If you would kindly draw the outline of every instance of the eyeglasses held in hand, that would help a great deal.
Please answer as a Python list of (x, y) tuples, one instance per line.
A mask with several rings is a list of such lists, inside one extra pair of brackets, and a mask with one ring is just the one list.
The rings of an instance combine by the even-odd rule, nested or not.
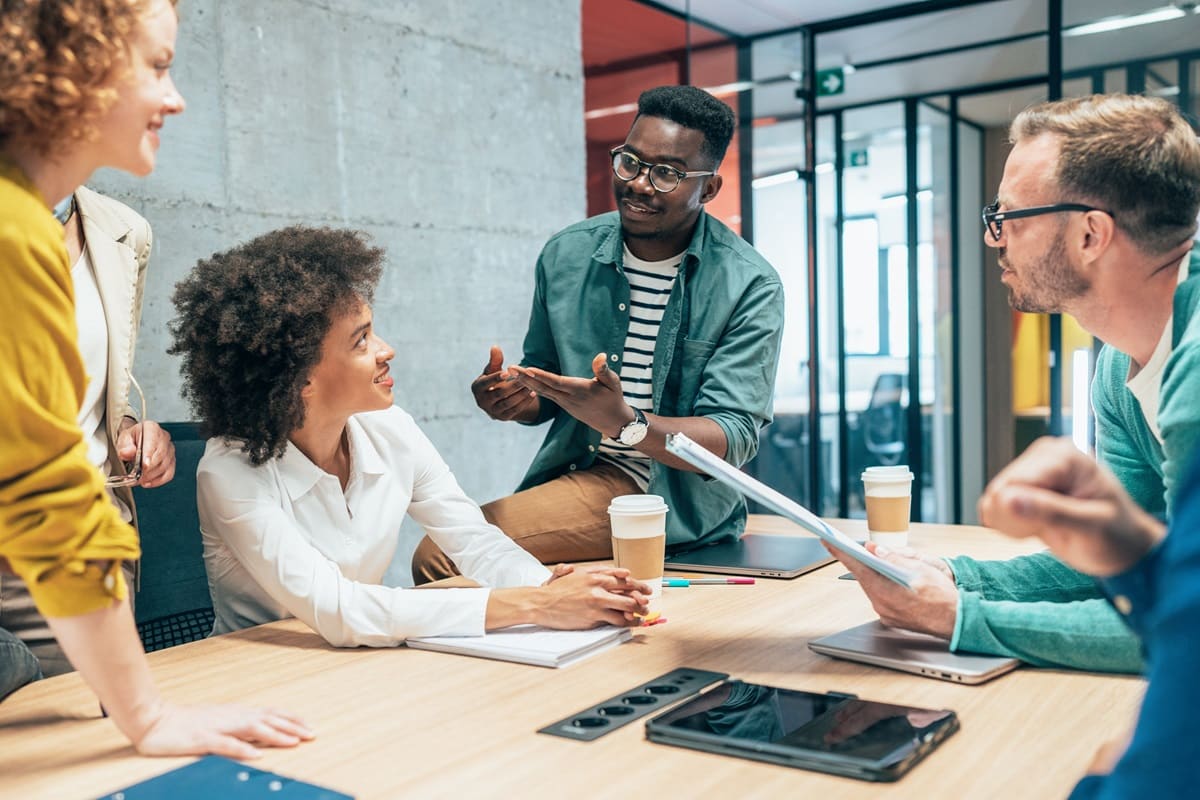
[(643, 169), (648, 170), (649, 183), (659, 193), (668, 193), (674, 190), (682, 180), (689, 178), (715, 175), (715, 171), (694, 171), (686, 172), (666, 164), (651, 164), (643, 161), (635, 155), (623, 150), (620, 146), (611, 150), (613, 171), (618, 179), (628, 182), (634, 180), (640, 175)]
[(1008, 219), (1019, 219), (1054, 213), (1077, 211), (1082, 212), (1098, 211), (1112, 216), (1111, 212), (1098, 208), (1082, 204), (1072, 203), (1063, 203), (1019, 209), (999, 211), (1000, 202), (998, 196), (993, 203), (983, 208), (981, 214), (984, 225), (995, 241), (1000, 241), (1003, 229), (1003, 222)]
[[(144, 428), (138, 438), (135, 460), (131, 463), (125, 462), (125, 474), (108, 476), (105, 480), (105, 486), (114, 488), (136, 485), (141, 480), (144, 454)], [(140, 386), (131, 373), (127, 372), (127, 377), (140, 399), (140, 409), (141, 413), (139, 423), (145, 421), (147, 417), (145, 396)]]

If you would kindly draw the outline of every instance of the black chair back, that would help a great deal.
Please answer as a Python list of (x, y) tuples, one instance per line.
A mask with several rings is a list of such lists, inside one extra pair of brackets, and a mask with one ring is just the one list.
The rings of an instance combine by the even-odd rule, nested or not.
[(142, 552), (140, 586), (136, 594), (135, 615), (146, 652), (206, 637), (211, 630), (213, 615), (204, 562), (196, 499), (196, 471), (206, 446), (196, 423), (162, 423), (174, 442), (176, 455), (175, 479), (164, 486), (151, 489), (134, 488)]

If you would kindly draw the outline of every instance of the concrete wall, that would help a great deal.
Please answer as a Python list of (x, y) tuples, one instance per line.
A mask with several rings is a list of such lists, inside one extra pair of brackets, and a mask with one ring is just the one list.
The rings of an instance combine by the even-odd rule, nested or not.
[(471, 496), (482, 502), (513, 490), (544, 432), (489, 421), (474, 405), (467, 385), (485, 364), (489, 344), (499, 344), (516, 360), (527, 319), (536, 252), (553, 231), (585, 216), (583, 104), (579, 0), (496, 0), (484, 4), (475, 0), (183, 0), (175, 78), (189, 105), (185, 115), (167, 120), (157, 172), (143, 182), (110, 171), (96, 174), (90, 185), (129, 204), (150, 220), (156, 236), (134, 374), (146, 390), (150, 417), (167, 422), (192, 417), (179, 393), (178, 360), (166, 355), (171, 291), (197, 259), (271, 229), (298, 222), (365, 228), (390, 255), (374, 308), (378, 330), (396, 349), (397, 402), (416, 416)]

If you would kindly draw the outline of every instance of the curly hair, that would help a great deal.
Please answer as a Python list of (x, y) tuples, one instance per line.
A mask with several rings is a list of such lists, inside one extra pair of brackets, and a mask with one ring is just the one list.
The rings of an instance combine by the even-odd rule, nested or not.
[(125, 65), (131, 39), (150, 0), (3, 0), (0, 4), (0, 145), (15, 141), (31, 147), (43, 156), (63, 143), (88, 139), (95, 135), (95, 123), (115, 102), (117, 95), (114, 85)]
[(714, 168), (722, 161), (732, 136), (736, 122), (734, 112), (728, 105), (702, 89), (690, 86), (660, 86), (642, 92), (638, 99), (638, 116), (652, 116), (667, 119), (687, 128), (697, 130), (704, 134), (704, 145), (701, 153), (711, 161)]
[(368, 245), (368, 235), (357, 231), (294, 226), (267, 233), (230, 250), (199, 261), (188, 277), (177, 284), (172, 297), (178, 315), (168, 324), (173, 341), (168, 353), (182, 356), (183, 396), (189, 401), (206, 435), (242, 441), (242, 449), (256, 466), (284, 454), (289, 436), (305, 422), (305, 408), (301, 393), (313, 368), (321, 361), (323, 341), (336, 318), (371, 300), (382, 270), (384, 250)]

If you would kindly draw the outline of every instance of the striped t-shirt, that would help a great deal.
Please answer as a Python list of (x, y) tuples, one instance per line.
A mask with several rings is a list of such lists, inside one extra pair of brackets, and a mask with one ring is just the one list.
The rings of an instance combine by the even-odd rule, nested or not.
[[(652, 381), (654, 348), (659, 329), (684, 252), (660, 261), (648, 262), (635, 257), (626, 246), (624, 252), (624, 271), (630, 286), (630, 322), (619, 373), (626, 403), (645, 412), (652, 411)], [(601, 440), (599, 457), (616, 465), (632, 477), (643, 492), (648, 488), (651, 458), (607, 436)]]

